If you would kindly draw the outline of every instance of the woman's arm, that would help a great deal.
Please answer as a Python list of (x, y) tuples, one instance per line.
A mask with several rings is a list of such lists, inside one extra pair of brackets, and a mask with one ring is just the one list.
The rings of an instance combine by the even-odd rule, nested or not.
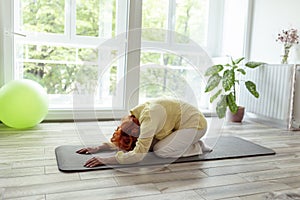
[(83, 154), (90, 154), (99, 152), (105, 150), (110, 150), (113, 148), (107, 143), (103, 143), (102, 145), (95, 147), (88, 147), (77, 150), (76, 153)]

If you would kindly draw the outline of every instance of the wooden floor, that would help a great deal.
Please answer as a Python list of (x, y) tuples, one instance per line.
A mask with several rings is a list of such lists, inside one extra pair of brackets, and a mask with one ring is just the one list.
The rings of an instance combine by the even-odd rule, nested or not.
[[(215, 199), (240, 200), (270, 199), (270, 192), (277, 192), (296, 191), (300, 186), (300, 132), (290, 132), (283, 129), (273, 128), (269, 126), (248, 121), (241, 124), (227, 124), (223, 126), (223, 135), (232, 135), (241, 137), (275, 150), (277, 154), (273, 156), (267, 156), (225, 160), (176, 164), (172, 164), (150, 173), (145, 169), (135, 169), (133, 174), (131, 169), (119, 171), (114, 169), (109, 170), (75, 173), (62, 173), (57, 168), (54, 152), (55, 147), (67, 144), (80, 144), (81, 142), (78, 132), (78, 125), (73, 123), (44, 123), (32, 130), (16, 131), (0, 124), (0, 148), (1, 152), (0, 167), (0, 199), (46, 200), (72, 199), (96, 200), (113, 199), (132, 199), (143, 200), (162, 199), (181, 200), (185, 199), (210, 200)], [(108, 122), (98, 122), (100, 126), (109, 133), (113, 131), (116, 123)]]

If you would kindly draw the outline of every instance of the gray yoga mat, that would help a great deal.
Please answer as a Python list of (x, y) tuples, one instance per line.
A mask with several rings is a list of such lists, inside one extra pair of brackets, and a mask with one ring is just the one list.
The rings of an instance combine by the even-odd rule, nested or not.
[(157, 157), (153, 152), (149, 152), (146, 156), (143, 161), (134, 164), (128, 165), (105, 165), (99, 166), (92, 168), (87, 168), (83, 166), (86, 161), (94, 156), (101, 156), (105, 157), (114, 155), (115, 152), (103, 152), (91, 155), (79, 154), (75, 152), (84, 146), (75, 146), (65, 145), (57, 147), (55, 150), (56, 157), (59, 170), (66, 172), (75, 172), (106, 169), (128, 167), (138, 167), (158, 165), (163, 165), (173, 163), (193, 162), (198, 161), (203, 161), (225, 159), (240, 158), (245, 157), (258, 156), (273, 155), (276, 153), (272, 150), (264, 147), (238, 137), (228, 136), (222, 136), (218, 138), (217, 142), (212, 151), (198, 156), (182, 157), (176, 160), (175, 159), (163, 158)]

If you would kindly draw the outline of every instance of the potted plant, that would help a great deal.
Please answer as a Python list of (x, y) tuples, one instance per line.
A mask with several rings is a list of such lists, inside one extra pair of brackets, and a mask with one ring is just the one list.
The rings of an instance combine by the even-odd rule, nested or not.
[[(228, 116), (229, 120), (235, 122), (241, 122), (244, 114), (244, 109), (242, 106), (238, 106), (237, 101), (237, 85), (243, 83), (247, 89), (255, 98), (259, 98), (259, 94), (256, 89), (256, 84), (249, 80), (247, 81), (242, 81), (239, 75), (246, 75), (246, 71), (240, 66), (241, 61), (243, 61), (244, 57), (234, 60), (231, 57), (231, 63), (229, 63), (224, 65), (220, 64), (209, 67), (205, 72), (205, 76), (209, 76), (209, 78), (204, 92), (212, 92), (213, 90), (217, 90), (210, 98), (210, 103), (217, 99), (218, 101), (216, 107), (216, 112), (218, 117), (221, 118), (225, 117), (228, 106), (229, 109), (227, 113), (230, 115), (233, 114), (232, 116)], [(255, 68), (260, 66), (265, 63), (259, 62), (248, 62), (244, 65), (249, 68)]]

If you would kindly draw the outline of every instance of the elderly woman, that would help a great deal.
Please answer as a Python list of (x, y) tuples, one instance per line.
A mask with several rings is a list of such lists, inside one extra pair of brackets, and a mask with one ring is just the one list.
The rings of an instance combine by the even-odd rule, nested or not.
[(118, 149), (117, 153), (112, 157), (106, 158), (98, 157), (94, 157), (90, 159), (85, 163), (85, 167), (93, 167), (104, 164), (130, 164), (142, 161), (149, 151), (153, 151), (157, 156), (165, 158), (175, 158), (184, 157), (202, 154), (205, 151), (210, 151), (199, 138), (203, 137), (207, 129), (207, 122), (204, 116), (198, 109), (187, 103), (178, 100), (162, 99), (158, 99), (144, 103), (130, 110), (130, 114), (121, 120), (121, 125), (117, 128), (112, 137), (110, 143), (103, 143), (101, 146), (84, 148), (77, 151), (77, 153), (83, 154), (96, 153), (103, 150), (114, 149)]

